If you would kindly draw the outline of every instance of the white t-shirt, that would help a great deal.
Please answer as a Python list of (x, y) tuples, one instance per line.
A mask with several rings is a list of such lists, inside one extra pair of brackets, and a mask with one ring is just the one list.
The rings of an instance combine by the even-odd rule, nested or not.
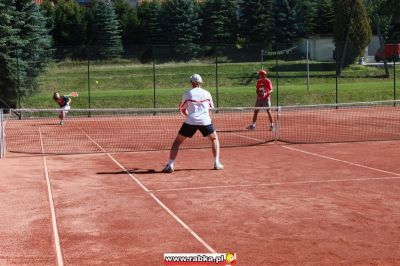
[(213, 103), (211, 94), (207, 91), (201, 88), (194, 88), (187, 91), (183, 94), (181, 103), (180, 104), (180, 110), (185, 109), (188, 111), (188, 115), (185, 121), (185, 123), (192, 125), (211, 125), (211, 118), (209, 112), (210, 109), (215, 108)]

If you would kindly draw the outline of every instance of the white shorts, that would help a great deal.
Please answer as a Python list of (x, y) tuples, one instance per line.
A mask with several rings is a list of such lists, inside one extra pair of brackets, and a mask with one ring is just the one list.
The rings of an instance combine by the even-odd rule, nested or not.
[(256, 102), (255, 107), (271, 107), (271, 102), (270, 98), (262, 99), (264, 98), (257, 98)]
[(64, 114), (64, 115), (69, 112), (67, 111), (70, 110), (70, 106), (69, 105), (65, 105), (65, 106), (59, 108), (63, 111), (60, 111), (60, 114)]

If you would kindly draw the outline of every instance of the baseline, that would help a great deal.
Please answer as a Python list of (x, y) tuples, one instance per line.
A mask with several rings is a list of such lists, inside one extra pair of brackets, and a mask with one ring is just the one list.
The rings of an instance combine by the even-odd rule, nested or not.
[(160, 189), (148, 190), (153, 192), (157, 192), (180, 191), (191, 190), (210, 189), (216, 189), (227, 188), (231, 189), (233, 188), (248, 187), (271, 186), (279, 186), (298, 185), (302, 185), (315, 184), (322, 183), (320, 184), (331, 183), (354, 182), (361, 181), (361, 182), (365, 181), (388, 180), (395, 180), (400, 179), (400, 176), (393, 177), (371, 178), (365, 178), (343, 179), (320, 180), (299, 181), (291, 182), (262, 183), (256, 184), (231, 185), (219, 186), (210, 186), (190, 187), (178, 188)]

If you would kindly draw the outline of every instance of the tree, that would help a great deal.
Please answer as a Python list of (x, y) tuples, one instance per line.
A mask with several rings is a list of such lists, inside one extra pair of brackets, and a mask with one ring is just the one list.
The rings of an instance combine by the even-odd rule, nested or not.
[(141, 30), (143, 38), (143, 43), (153, 45), (162, 43), (161, 17), (161, 5), (159, 1), (144, 1), (138, 5), (137, 12)]
[(89, 43), (93, 45), (92, 51), (95, 51), (95, 56), (101, 59), (117, 58), (121, 56), (123, 51), (121, 36), (121, 31), (119, 23), (112, 4), (108, 2), (102, 1), (98, 1), (93, 8), (92, 35)]
[(87, 23), (85, 19), (85, 12), (83, 8), (74, 1), (62, 0), (57, 3), (54, 12), (54, 28), (52, 32), (53, 34), (54, 45), (58, 50), (59, 57), (80, 57), (85, 55), (85, 51), (84, 46), (87, 40)]
[(0, 44), (0, 67), (2, 75), (0, 76), (1, 97), (6, 98), (1, 101), (3, 106), (17, 107), (17, 98), (33, 93), (37, 88), (36, 79), (43, 72), (51, 57), (51, 49), (50, 51), (51, 40), (46, 24), (45, 16), (34, 2), (29, 0), (9, 1), (0, 0), (0, 4), (2, 8), (0, 15), (0, 35), (1, 39)]
[(299, 33), (300, 27), (299, 18), (297, 14), (297, 0), (276, 0), (274, 5), (275, 21), (275, 33), (274, 37), (276, 44), (282, 44), (283, 46), (292, 45), (295, 39), (299, 37)]
[(19, 36), (24, 44), (24, 45), (20, 47), (18, 55), (21, 60), (20, 66), (25, 78), (21, 80), (20, 86), (21, 84), (20, 92), (22, 96), (34, 92), (37, 88), (36, 79), (43, 71), (52, 58), (52, 51), (51, 46), (52, 40), (47, 27), (47, 20), (44, 14), (37, 4), (29, 0), (20, 1), (16, 1), (19, 20), (24, 22), (21, 25)]
[(261, 45), (263, 47), (269, 48), (274, 34), (274, 27), (273, 4), (273, 0), (249, 0), (247, 1), (242, 1), (239, 6), (240, 9), (239, 14), (239, 21), (240, 29), (239, 27), (240, 36), (243, 38), (246, 45), (255, 44)]
[(114, 0), (113, 3), (118, 20), (121, 26), (122, 36), (122, 41), (123, 45), (131, 45), (136, 44), (140, 42), (139, 27), (139, 23), (136, 11), (129, 3), (127, 0)]
[(362, 0), (337, 0), (335, 11), (336, 13), (334, 27), (334, 38), (337, 58), (340, 59), (340, 66), (338, 70), (340, 76), (342, 67), (345, 67), (355, 62), (364, 52), (365, 48), (369, 44), (372, 35), (370, 26), (364, 4), (363, 4)]
[(54, 19), (55, 17), (55, 8), (54, 3), (50, 0), (45, 0), (40, 6), (40, 7), (45, 15), (47, 21), (46, 25), (47, 29), (49, 29), (51, 34), (53, 34), (55, 23)]
[(316, 11), (316, 21), (315, 19), (316, 25), (315, 32), (318, 34), (332, 34), (333, 32), (333, 25), (335, 17), (332, 0), (319, 0), (318, 2), (317, 0)]
[(202, 30), (201, 28), (203, 42), (209, 43), (226, 44), (236, 44), (237, 30), (236, 5), (234, 0), (206, 0), (202, 6)]
[(297, 10), (298, 17), (303, 19), (303, 21), (299, 20), (300, 21), (299, 26), (299, 35), (307, 37), (316, 33), (317, 23), (316, 24), (317, 14), (317, 10), (315, 1), (305, 0), (299, 0), (298, 11)]
[(22, 45), (18, 36), (19, 30), (13, 27), (15, 21), (13, 20), (16, 16), (15, 3), (4, 0), (0, 0), (0, 8), (3, 12), (0, 12), (0, 108), (8, 109), (9, 108), (15, 108), (17, 105), (17, 72), (15, 56), (16, 47)]
[(166, 0), (162, 5), (162, 12), (161, 16), (162, 18), (163, 40), (165, 44), (172, 45), (176, 55), (184, 59), (190, 59), (196, 56), (200, 48), (200, 46), (196, 43), (199, 41), (201, 34), (200, 32), (201, 20), (199, 16), (199, 6), (196, 0)]
[[(384, 5), (386, 1), (378, 0), (364, 0), (367, 12), (369, 14), (369, 18), (371, 22), (372, 28), (378, 35), (379, 40), (380, 44), (380, 49), (383, 55), (384, 53), (384, 43), (389, 33), (390, 23), (393, 17), (389, 16), (385, 16), (383, 13)], [(389, 78), (389, 72), (386, 59), (385, 57), (384, 59), (385, 76)]]
[(390, 30), (390, 38), (393, 40), (397, 40), (395, 41), (400, 42), (400, 1), (394, 0), (388, 0), (386, 4), (386, 9), (385, 11), (388, 16), (393, 14)]

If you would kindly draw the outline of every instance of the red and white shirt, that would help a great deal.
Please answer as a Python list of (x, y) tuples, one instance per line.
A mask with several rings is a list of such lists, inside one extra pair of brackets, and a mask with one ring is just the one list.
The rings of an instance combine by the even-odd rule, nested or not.
[(195, 125), (209, 125), (212, 123), (209, 111), (215, 107), (213, 103), (211, 94), (207, 91), (201, 88), (194, 88), (185, 92), (182, 97), (182, 100), (179, 107), (181, 111), (186, 109), (188, 114), (185, 122), (186, 124)]
[(268, 79), (266, 78), (264, 79), (260, 78), (262, 79), (258, 79), (256, 86), (257, 94), (257, 98), (260, 99), (270, 99), (271, 93), (273, 88), (272, 86), (272, 82)]

